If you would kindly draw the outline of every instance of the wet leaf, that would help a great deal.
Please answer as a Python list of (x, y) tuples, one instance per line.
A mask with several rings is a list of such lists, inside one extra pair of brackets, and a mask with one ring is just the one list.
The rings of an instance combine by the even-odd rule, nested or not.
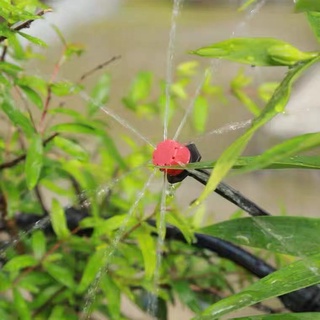
[(312, 312), (306, 313), (301, 312), (297, 313), (282, 313), (278, 314), (262, 315), (258, 315), (229, 319), (232, 320), (314, 320), (319, 318), (320, 320), (320, 313), (316, 312)]
[(109, 100), (110, 94), (111, 78), (110, 74), (106, 73), (102, 75), (94, 87), (90, 95), (91, 99), (87, 106), (89, 115), (91, 116), (99, 110), (101, 106), (105, 105)]
[(308, 60), (316, 56), (316, 53), (311, 53), (303, 52), (286, 42), (273, 38), (233, 38), (190, 52), (192, 53), (201, 56), (213, 58), (225, 59), (241, 63), (259, 66), (291, 66), (300, 61)]
[(147, 279), (151, 279), (153, 277), (156, 267), (156, 260), (157, 262), (156, 253), (156, 244), (153, 238), (149, 233), (143, 232), (144, 233), (139, 233), (137, 236), (138, 244), (142, 254), (144, 262), (145, 275)]
[(27, 153), (25, 167), (26, 180), (27, 186), (29, 190), (33, 189), (36, 186), (39, 179), (43, 164), (43, 144), (42, 139), (40, 135), (34, 135), (29, 146)]
[(250, 217), (230, 220), (215, 224), (200, 229), (199, 232), (216, 237), (241, 245), (266, 249), (269, 251), (293, 255), (294, 256), (309, 255), (320, 251), (320, 219), (303, 217), (281, 216), (265, 216), (263, 217)]
[(70, 269), (69, 270), (67, 265), (61, 266), (54, 263), (52, 263), (45, 261), (43, 264), (44, 268), (52, 278), (54, 278), (57, 282), (62, 284), (67, 287), (71, 288), (71, 289), (75, 287), (75, 283), (73, 278), (73, 274), (71, 270)]
[(62, 206), (60, 204), (58, 200), (54, 199), (53, 199), (50, 213), (51, 223), (54, 231), (58, 238), (62, 239), (67, 237), (71, 234), (67, 226), (67, 224), (64, 210)]
[(37, 265), (38, 262), (33, 256), (26, 254), (18, 256), (17, 256), (13, 258), (6, 263), (3, 268), (3, 270), (9, 271), (11, 272), (18, 271), (25, 268), (30, 267)]
[(275, 92), (270, 100), (260, 114), (254, 121), (251, 127), (225, 150), (219, 158), (206, 186), (198, 199), (194, 204), (197, 205), (208, 197), (211, 192), (213, 192), (222, 179), (224, 178), (235, 163), (237, 159), (242, 153), (256, 131), (266, 123), (272, 119), (278, 113), (283, 111), (288, 101), (290, 94), (292, 85), (302, 72), (312, 65), (319, 61), (319, 56), (309, 61), (300, 64), (290, 70)]
[(267, 82), (259, 86), (258, 90), (259, 98), (265, 102), (267, 102), (270, 100), (276, 89), (279, 85), (279, 83), (275, 82)]
[(198, 97), (195, 101), (193, 111), (193, 115), (192, 120), (193, 118), (193, 124), (195, 128), (198, 133), (202, 133), (205, 131), (208, 114), (208, 110), (209, 108), (208, 103), (206, 98), (202, 96), (198, 96)]
[(17, 288), (14, 288), (13, 291), (13, 302), (15, 309), (15, 310), (19, 316), (19, 319), (30, 320), (32, 319), (30, 310), (27, 302), (23, 296)]
[(89, 156), (88, 154), (80, 145), (73, 141), (62, 137), (56, 136), (53, 141), (54, 145), (56, 146), (74, 158), (80, 160), (80, 161), (84, 161), (88, 160)]
[(261, 279), (240, 292), (236, 294), (221, 300), (208, 308), (199, 316), (194, 319), (211, 320), (219, 318), (223, 315), (228, 314), (232, 312), (257, 303), (264, 300), (282, 295), (303, 288), (320, 283), (320, 255), (319, 253), (301, 260), (294, 262), (283, 268)]
[(32, 242), (32, 248), (34, 255), (37, 260), (39, 260), (42, 258), (46, 251), (46, 239), (42, 230), (36, 230), (36, 231), (32, 233), (31, 244)]

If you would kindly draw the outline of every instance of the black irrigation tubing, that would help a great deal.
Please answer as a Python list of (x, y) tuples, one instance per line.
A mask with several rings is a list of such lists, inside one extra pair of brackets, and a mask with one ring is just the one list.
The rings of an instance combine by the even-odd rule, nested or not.
[[(230, 186), (222, 182), (220, 182), (215, 190), (215, 192), (224, 198), (237, 206), (248, 213), (252, 216), (267, 216), (272, 215), (260, 207), (252, 201)], [(193, 178), (202, 184), (206, 185), (210, 176), (210, 174), (207, 170), (197, 169), (195, 170), (189, 171), (189, 176)]]
[[(276, 269), (264, 261), (245, 250), (227, 241), (207, 235), (195, 233), (195, 241), (190, 245), (202, 249), (206, 249), (217, 254), (221, 257), (232, 261), (260, 279), (276, 271)], [(320, 311), (320, 290), (318, 286), (312, 286), (310, 287), (298, 290), (279, 297), (285, 307), (294, 312), (313, 312)], [(85, 210), (71, 207), (65, 210), (68, 228), (72, 230), (78, 227), (81, 220), (89, 215)], [(20, 213), (16, 218), (16, 222), (18, 227), (23, 230), (29, 230), (39, 219), (39, 215)], [(175, 227), (168, 225), (166, 227), (166, 241), (174, 240), (187, 243), (181, 231)], [(80, 236), (90, 236), (93, 230), (89, 228), (80, 230), (77, 234)], [(46, 234), (53, 233), (51, 224), (50, 223), (43, 229)], [(149, 223), (154, 226), (156, 221), (150, 220)], [(4, 245), (0, 250), (5, 248)]]

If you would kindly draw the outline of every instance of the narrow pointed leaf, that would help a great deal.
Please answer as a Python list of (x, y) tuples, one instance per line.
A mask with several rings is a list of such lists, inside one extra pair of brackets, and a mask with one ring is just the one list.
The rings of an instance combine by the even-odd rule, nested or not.
[(320, 251), (320, 219), (303, 217), (281, 216), (265, 216), (263, 217), (250, 217), (230, 220), (208, 226), (200, 229), (199, 232), (226, 240), (237, 244), (265, 249), (274, 252), (289, 254), (295, 256), (315, 254)]
[(267, 167), (278, 161), (280, 161), (284, 158), (287, 158), (301, 152), (306, 151), (310, 149), (320, 145), (320, 133), (309, 133), (292, 138), (285, 141), (271, 148), (255, 158), (251, 163), (238, 171), (239, 173), (247, 172)]
[(91, 100), (88, 105), (88, 111), (89, 115), (93, 115), (95, 112), (99, 110), (99, 108), (108, 102), (110, 93), (111, 78), (110, 74), (106, 73), (107, 74), (102, 75), (94, 87), (91, 93)]
[(295, 262), (267, 276), (234, 295), (219, 301), (208, 308), (199, 316), (195, 319), (208, 320), (217, 319), (224, 315), (251, 305), (255, 304), (264, 300), (279, 296), (300, 289), (320, 283), (320, 253)]
[(13, 302), (15, 309), (15, 310), (19, 316), (19, 319), (30, 320), (32, 319), (30, 310), (27, 302), (23, 296), (17, 288), (14, 288), (13, 291)]
[(87, 160), (89, 156), (87, 152), (78, 144), (74, 142), (73, 141), (62, 137), (56, 136), (53, 141), (54, 145), (56, 146), (74, 158), (83, 161)]
[(44, 262), (43, 266), (50, 276), (52, 277), (58, 282), (66, 286), (66, 287), (73, 288), (75, 287), (75, 284), (71, 270), (69, 270), (67, 266), (61, 266), (54, 263), (46, 262)]
[(25, 268), (35, 266), (38, 262), (34, 257), (30, 255), (25, 254), (23, 255), (17, 256), (8, 261), (3, 268), (4, 270), (12, 272), (14, 271), (18, 271)]
[(233, 38), (209, 46), (198, 49), (190, 53), (192, 53), (201, 56), (213, 58), (225, 59), (241, 63), (259, 66), (291, 66), (301, 61), (308, 60), (316, 56), (316, 53), (303, 52), (286, 42), (273, 38)]
[(290, 94), (292, 85), (302, 72), (312, 65), (319, 61), (319, 57), (313, 59), (298, 65), (292, 68), (276, 90), (271, 99), (261, 113), (255, 120), (250, 128), (239, 138), (226, 149), (218, 160), (214, 169), (205, 188), (195, 204), (196, 205), (207, 198), (211, 192), (213, 192), (219, 183), (227, 174), (243, 151), (254, 134), (257, 130), (270, 120), (278, 113), (283, 111), (288, 101)]
[(304, 313), (300, 312), (298, 313), (282, 313), (278, 314), (260, 315), (249, 316), (245, 317), (235, 318), (229, 319), (232, 320), (311, 320), (320, 319), (320, 313), (318, 312), (308, 312)]
[(60, 204), (58, 200), (54, 199), (52, 200), (51, 213), (50, 211), (51, 222), (53, 229), (58, 238), (64, 238), (70, 235), (70, 232), (67, 226), (67, 224), (64, 210), (63, 208)]
[(153, 238), (150, 234), (146, 233), (140, 233), (137, 237), (139, 247), (142, 253), (143, 258), (144, 262), (145, 275), (147, 279), (151, 279), (154, 274), (156, 267), (156, 260), (157, 262), (156, 253), (156, 246), (155, 242)]
[(47, 47), (47, 44), (42, 40), (36, 37), (30, 35), (23, 32), (19, 31), (19, 35), (23, 37), (32, 43), (42, 47)]
[(105, 251), (103, 249), (99, 249), (101, 250), (97, 250), (94, 254), (92, 254), (88, 261), (86, 265), (79, 284), (77, 290), (78, 293), (83, 293), (90, 285), (94, 280), (101, 267), (104, 265), (104, 259), (103, 259)]
[(320, 10), (319, 8), (319, 12), (307, 12), (307, 18), (310, 25), (318, 41), (320, 41)]
[(30, 135), (34, 134), (35, 132), (31, 122), (17, 107), (13, 105), (12, 101), (6, 97), (4, 99), (0, 100), (1, 107), (10, 120), (14, 125), (18, 126), (22, 129), (25, 134)]
[(29, 190), (33, 189), (36, 185), (39, 179), (43, 164), (43, 146), (42, 139), (40, 135), (34, 135), (32, 139), (29, 147), (27, 153), (25, 167), (26, 180)]

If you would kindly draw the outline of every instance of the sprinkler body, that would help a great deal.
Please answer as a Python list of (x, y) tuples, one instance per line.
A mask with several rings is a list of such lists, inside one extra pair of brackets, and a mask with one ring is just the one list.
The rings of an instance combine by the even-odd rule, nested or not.
[[(174, 140), (164, 140), (158, 144), (153, 154), (153, 164), (157, 166), (171, 166), (180, 165), (182, 166), (193, 162), (197, 162), (201, 160), (201, 156), (196, 146), (192, 143), (185, 145), (181, 144)], [(172, 184), (180, 182), (186, 178), (189, 174), (188, 171), (181, 169), (174, 169), (166, 168), (159, 170), (166, 172), (167, 176), (168, 182)]]

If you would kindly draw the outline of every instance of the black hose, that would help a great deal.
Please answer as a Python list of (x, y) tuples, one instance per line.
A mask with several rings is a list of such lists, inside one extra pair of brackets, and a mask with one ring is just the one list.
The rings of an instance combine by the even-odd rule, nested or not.
[[(211, 236), (198, 233), (195, 233), (195, 240), (191, 245), (201, 249), (206, 249), (217, 254), (221, 257), (229, 260), (242, 267), (258, 278), (262, 278), (276, 271), (276, 269), (264, 261), (244, 249), (224, 240)], [(280, 297), (279, 298), (287, 309), (296, 312), (311, 312), (320, 311), (320, 290), (318, 286), (313, 286), (289, 293)], [(89, 215), (87, 211), (71, 207), (65, 210), (68, 228), (72, 230), (79, 226), (80, 221)], [(23, 230), (30, 230), (39, 219), (38, 215), (20, 213), (16, 218), (16, 223), (19, 228)], [(177, 228), (170, 225), (166, 225), (166, 241), (174, 240), (187, 243), (181, 231)], [(89, 228), (81, 229), (77, 234), (81, 236), (91, 236), (93, 229)], [(49, 222), (43, 229), (45, 233), (53, 233), (52, 226)], [(155, 226), (155, 220), (148, 221), (151, 225)]]
[[(222, 182), (221, 181), (215, 190), (216, 193), (220, 195), (224, 198), (237, 206), (248, 213), (252, 216), (264, 216), (271, 215), (267, 211), (261, 208), (256, 204), (252, 201), (243, 195), (238, 191), (234, 189), (228, 185)], [(205, 186), (207, 183), (210, 175), (209, 171), (198, 169), (196, 170), (189, 171), (189, 176), (193, 178)]]

